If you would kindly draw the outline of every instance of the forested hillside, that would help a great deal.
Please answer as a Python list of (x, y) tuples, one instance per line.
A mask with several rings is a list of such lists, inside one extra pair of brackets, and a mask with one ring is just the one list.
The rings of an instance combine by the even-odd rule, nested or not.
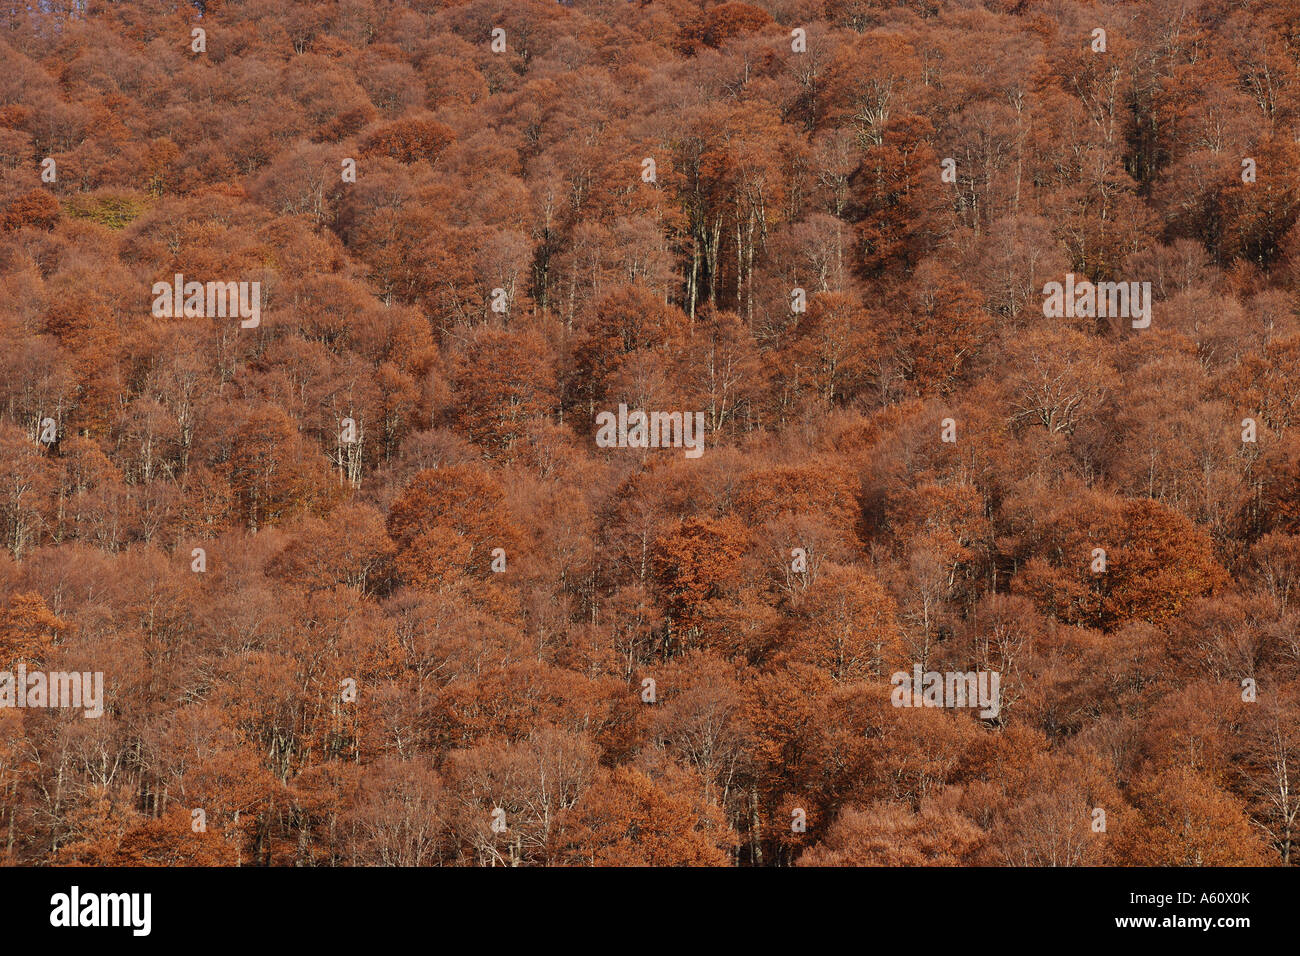
[[(1300, 814), (1300, 2), (1173, 0), (1108, 4), (1030, 0), (600, 0), (79, 2), (6, 0), (0, 22), (0, 669), (103, 674), (102, 715), (36, 703), (0, 705), (0, 862), (11, 864), (418, 865), (1294, 865)], [(898, 706), (898, 677), (933, 672), (999, 676), (997, 707)], [(1092, 282), (1091, 308), (1070, 291)]]

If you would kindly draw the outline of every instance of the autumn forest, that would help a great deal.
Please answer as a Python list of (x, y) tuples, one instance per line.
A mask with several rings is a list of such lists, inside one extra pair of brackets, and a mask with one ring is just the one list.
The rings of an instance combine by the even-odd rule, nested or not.
[(1000, 0), (0, 0), (0, 864), (20, 866), (1289, 866), (1300, 853), (1300, 2)]

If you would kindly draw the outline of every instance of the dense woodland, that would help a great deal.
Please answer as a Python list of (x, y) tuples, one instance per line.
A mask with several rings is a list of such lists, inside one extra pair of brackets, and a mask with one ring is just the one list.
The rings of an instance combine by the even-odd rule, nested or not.
[[(2, 2), (0, 30), (0, 666), (104, 672), (106, 712), (0, 708), (0, 860), (10, 864), (417, 865), (1294, 865), (1300, 814), (1300, 1), (1178, 0), (1105, 4), (1032, 0), (603, 0)], [(1117, 319), (1044, 318), (1042, 287), (1069, 272), (1098, 281), (1149, 281), (1155, 302), (1149, 329)], [(1001, 673), (1002, 713), (892, 706), (890, 674), (914, 667)], [(706, 452), (596, 446), (594, 415), (618, 407), (705, 412)], [(151, 286), (186, 279), (261, 282), (262, 320), (154, 317)]]

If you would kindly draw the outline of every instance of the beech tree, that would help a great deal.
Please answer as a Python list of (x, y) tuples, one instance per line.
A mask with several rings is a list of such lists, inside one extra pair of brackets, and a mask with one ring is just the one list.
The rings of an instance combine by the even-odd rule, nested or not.
[[(122, 2), (7, 4), (0, 11), (0, 667), (104, 675), (103, 716), (0, 706), (0, 862), (17, 865), (1295, 865), (1300, 661), (1300, 193), (1298, 4), (1140, 0), (1117, 8), (1019, 2), (778, 4), (715, 2), (271, 5)], [(998, 679), (996, 708), (899, 706), (893, 692), (917, 671)], [(655, 443), (597, 440), (597, 414), (666, 425)], [(189, 311), (155, 310), (154, 283), (188, 285)], [(1048, 282), (1096, 292), (1053, 315)], [(256, 326), (216, 298), (257, 296)], [(185, 39), (201, 20), (207, 49)]]

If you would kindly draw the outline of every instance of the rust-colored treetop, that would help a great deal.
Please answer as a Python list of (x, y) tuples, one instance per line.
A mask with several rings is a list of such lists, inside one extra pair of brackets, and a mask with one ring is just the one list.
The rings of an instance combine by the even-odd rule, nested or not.
[(789, 0), (411, 0), (407, 3), (97, 0), (4, 5), (0, 32), (0, 864), (433, 866), (1295, 865), (1300, 827), (1300, 90), (1300, 4), (1227, 0)]

